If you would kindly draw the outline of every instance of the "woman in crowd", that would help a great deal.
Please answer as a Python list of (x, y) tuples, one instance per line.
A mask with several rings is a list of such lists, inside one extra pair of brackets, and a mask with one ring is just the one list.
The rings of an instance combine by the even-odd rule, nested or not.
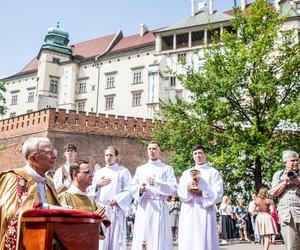
[(225, 244), (227, 244), (229, 240), (235, 238), (234, 228), (234, 224), (232, 219), (233, 211), (234, 213), (230, 198), (227, 196), (223, 196), (222, 202), (219, 209), (221, 217), (221, 238), (223, 239), (222, 243)]
[(246, 241), (250, 241), (247, 235), (247, 221), (246, 221), (248, 217), (248, 211), (246, 207), (245, 208), (245, 204), (244, 200), (240, 199), (239, 201), (238, 199), (238, 204), (235, 211), (237, 218), (237, 225), (239, 229), (240, 239), (241, 240), (245, 239)]
[(258, 234), (262, 236), (263, 240), (264, 250), (268, 250), (270, 244), (271, 236), (277, 234), (277, 229), (274, 221), (271, 215), (273, 212), (275, 208), (272, 201), (269, 197), (268, 192), (268, 188), (264, 186), (260, 188), (260, 189), (256, 199), (255, 200), (256, 210), (257, 208), (258, 214), (256, 220), (256, 230)]

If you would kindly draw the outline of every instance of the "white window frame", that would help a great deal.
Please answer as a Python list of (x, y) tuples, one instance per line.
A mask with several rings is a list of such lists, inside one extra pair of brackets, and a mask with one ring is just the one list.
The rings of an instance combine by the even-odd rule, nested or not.
[(105, 96), (105, 110), (113, 110), (114, 108), (114, 103), (115, 95), (107, 95), (109, 96)]
[(187, 62), (187, 54), (185, 53), (181, 53), (177, 54), (177, 60), (179, 64), (186, 64)]
[(140, 70), (133, 70), (133, 84), (139, 84), (143, 82), (142, 75), (142, 69), (138, 69)]
[(86, 82), (80, 82), (79, 85), (79, 93), (86, 93), (86, 84), (87, 86)]
[(54, 78), (50, 78), (50, 82), (49, 89), (50, 93), (57, 94), (58, 94), (58, 90), (59, 80)]
[(31, 89), (32, 90), (28, 90), (28, 98), (27, 102), (34, 102), (34, 99), (35, 91)]
[(142, 95), (142, 91), (135, 91), (133, 92), (132, 93), (132, 107), (136, 107), (141, 106)]
[(106, 75), (106, 89), (114, 88), (115, 86), (115, 74), (111, 75), (113, 74), (108, 74), (110, 75)]
[(18, 94), (16, 93), (12, 93), (11, 98), (11, 105), (17, 105), (18, 103)]
[(175, 87), (176, 85), (176, 76), (170, 76), (170, 85), (171, 87)]
[(86, 100), (85, 102), (85, 100), (83, 101), (78, 101), (77, 106), (77, 110), (80, 111), (85, 111)]

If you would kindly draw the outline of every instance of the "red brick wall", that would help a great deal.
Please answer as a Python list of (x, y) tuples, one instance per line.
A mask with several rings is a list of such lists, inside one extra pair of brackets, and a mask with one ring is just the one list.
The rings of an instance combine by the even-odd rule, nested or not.
[[(32, 136), (37, 136), (48, 137), (58, 151), (57, 166), (62, 165), (65, 161), (63, 153), (63, 146), (68, 143), (75, 143), (78, 147), (78, 159), (84, 159), (89, 161), (93, 166), (97, 163), (104, 164), (104, 151), (106, 147), (111, 145), (116, 147), (119, 152), (120, 163), (131, 170), (132, 175), (137, 166), (147, 161), (146, 146), (142, 145), (142, 140), (150, 139), (151, 134), (154, 124), (152, 120), (148, 120), (120, 117), (90, 114), (87, 117), (86, 113), (81, 112), (77, 114), (75, 111), (66, 112), (64, 109), (57, 112), (53, 109), (48, 109), (0, 121), (0, 171), (25, 165), (24, 160), (21, 154), (21, 144), (28, 138)], [(168, 153), (162, 153), (162, 160), (168, 160)]]

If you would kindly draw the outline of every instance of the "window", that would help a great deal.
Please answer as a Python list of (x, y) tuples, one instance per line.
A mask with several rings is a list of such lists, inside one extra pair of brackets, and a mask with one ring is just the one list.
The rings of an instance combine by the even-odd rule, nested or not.
[(133, 71), (133, 84), (143, 83), (142, 82), (142, 71), (138, 70), (140, 71)]
[(107, 75), (106, 83), (106, 87), (107, 89), (112, 88), (116, 87), (115, 86), (115, 76), (113, 75)]
[(182, 90), (176, 90), (176, 94), (175, 94), (177, 99), (182, 99), (182, 93), (183, 95)]
[(92, 85), (91, 87), (91, 91), (95, 91), (96, 87), (96, 85)]
[(58, 63), (56, 64), (60, 63), (60, 59), (56, 57), (53, 57), (52, 60), (53, 63)]
[(178, 58), (178, 63), (185, 64), (186, 62), (186, 53), (180, 53), (182, 54), (178, 54), (177, 60)]
[(16, 116), (16, 112), (11, 112), (10, 114), (10, 118), (12, 118)]
[(53, 93), (57, 94), (58, 92), (58, 80), (56, 79), (51, 79), (50, 82), (50, 92)]
[(34, 111), (31, 109), (28, 110), (26, 110), (26, 113), (30, 113)]
[(85, 101), (79, 101), (78, 104), (78, 111), (84, 111), (85, 109)]
[(172, 87), (176, 86), (176, 77), (175, 76), (171, 76), (170, 79), (170, 86)]
[(79, 93), (86, 93), (86, 82), (81, 82), (79, 85)]
[(16, 105), (18, 100), (18, 95), (16, 94), (12, 94), (11, 99), (11, 105)]
[(133, 107), (140, 106), (141, 104), (141, 91), (137, 92), (133, 92), (132, 95), (132, 105)]
[(109, 95), (111, 96), (106, 96), (105, 99), (105, 110), (112, 110), (114, 106), (114, 95)]
[(34, 90), (28, 90), (28, 102), (34, 102)]

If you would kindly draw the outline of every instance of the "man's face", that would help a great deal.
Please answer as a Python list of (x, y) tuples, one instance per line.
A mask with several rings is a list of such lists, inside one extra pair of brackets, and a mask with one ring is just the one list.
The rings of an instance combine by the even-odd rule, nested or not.
[(73, 149), (67, 149), (64, 153), (66, 160), (68, 163), (72, 163), (75, 162), (75, 161), (77, 155), (77, 151), (76, 151)]
[(117, 158), (115, 154), (115, 150), (108, 148), (110, 149), (106, 149), (105, 152), (105, 160), (106, 164), (110, 166), (111, 165), (115, 164), (117, 160)]
[(149, 159), (152, 160), (158, 160), (159, 158), (160, 153), (160, 149), (158, 145), (156, 144), (149, 144), (147, 150)]
[(39, 173), (45, 173), (49, 170), (54, 169), (56, 160), (57, 152), (51, 143), (41, 143), (40, 142), (39, 149), (37, 152), (33, 153), (35, 160), (33, 163), (33, 167), (37, 169)]
[(94, 173), (94, 169), (88, 164), (83, 163), (80, 165), (80, 169), (78, 173), (77, 174), (77, 181), (79, 185), (85, 188), (86, 188), (92, 184)]
[(297, 171), (299, 169), (298, 160), (299, 160), (298, 157), (289, 157), (285, 163), (286, 169), (288, 171)]
[(206, 153), (201, 149), (197, 149), (199, 150), (195, 150), (193, 153), (193, 158), (196, 164), (196, 165), (200, 165), (205, 163), (206, 161), (206, 157), (207, 159)]

